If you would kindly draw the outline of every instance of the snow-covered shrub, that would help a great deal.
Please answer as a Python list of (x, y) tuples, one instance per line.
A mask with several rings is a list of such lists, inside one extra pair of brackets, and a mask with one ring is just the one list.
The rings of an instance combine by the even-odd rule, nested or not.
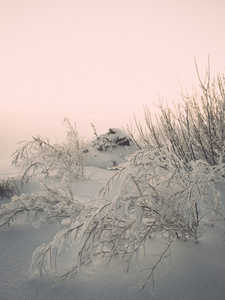
[[(182, 101), (177, 107), (173, 107), (158, 103), (159, 113), (156, 117), (156, 122), (152, 122), (152, 117), (148, 107), (145, 108), (145, 113), (146, 129), (136, 120), (139, 137), (136, 143), (140, 149), (147, 148), (153, 149), (156, 148), (167, 148), (168, 151), (173, 151), (175, 155), (186, 163), (200, 159), (206, 160), (211, 165), (217, 165), (224, 161), (225, 129), (225, 76), (218, 74), (216, 78), (210, 79), (210, 68), (208, 67), (206, 71), (205, 80), (201, 80), (196, 63), (196, 69), (199, 80), (199, 89), (193, 90), (193, 94), (185, 93), (182, 92)], [(128, 134), (132, 135), (132, 131), (127, 127)]]
[[(24, 216), (28, 217), (31, 222), (37, 224), (50, 223), (55, 221), (60, 222), (65, 219), (74, 219), (82, 211), (84, 206), (77, 200), (75, 195), (76, 191), (75, 183), (77, 178), (83, 177), (84, 173), (88, 146), (79, 136), (75, 127), (72, 126), (69, 120), (65, 118), (64, 123), (67, 128), (67, 138), (65, 143), (51, 145), (49, 141), (38, 136), (29, 142), (24, 142), (23, 146), (16, 151), (13, 155), (13, 163), (22, 168), (22, 174), (20, 182), (27, 182), (31, 177), (39, 175), (35, 183), (41, 187), (25, 194), (20, 194), (13, 180), (7, 182), (7, 186), (3, 180), (2, 186), (5, 195), (10, 193), (11, 201), (1, 206), (0, 217), (0, 226), (8, 225), (14, 222), (19, 217)], [(39, 174), (49, 175), (53, 175), (52, 181), (46, 177)]]
[(59, 182), (52, 185), (47, 185), (41, 182), (41, 187), (38, 191), (33, 191), (31, 195), (24, 194), (13, 196), (11, 201), (2, 205), (0, 213), (0, 227), (2, 226), (9, 225), (16, 221), (20, 217), (25, 217), (29, 219), (35, 226), (40, 225), (47, 223), (61, 222), (65, 219), (71, 220), (76, 218), (80, 213), (84, 207), (76, 198), (75, 194), (76, 190), (75, 184), (68, 180), (67, 176), (64, 176)]
[(145, 247), (151, 250), (151, 244), (158, 238), (164, 240), (165, 246), (159, 253), (159, 257), (152, 268), (147, 263), (152, 261), (149, 256), (146, 260), (145, 268), (149, 272), (140, 285), (142, 289), (149, 280), (153, 278), (155, 269), (162, 260), (167, 256), (173, 241), (177, 239), (197, 242), (201, 236), (207, 224), (215, 224), (220, 221), (224, 223), (224, 209), (215, 185), (216, 181), (222, 179), (221, 175), (224, 171), (224, 165), (214, 167), (202, 160), (191, 162), (188, 168), (173, 152), (153, 150), (143, 150), (131, 155), (128, 160), (109, 180), (105, 187), (99, 193), (99, 200), (82, 212), (74, 223), (58, 232), (53, 241), (38, 248), (33, 255), (31, 271), (42, 274), (56, 265), (58, 254), (70, 245), (74, 250), (73, 260), (66, 273), (60, 276), (59, 280), (74, 277), (80, 270), (93, 264), (96, 258), (100, 256), (102, 261), (109, 265), (113, 261), (118, 260), (123, 263), (127, 272), (134, 260), (138, 265), (139, 257), (143, 254)]
[(75, 126), (72, 126), (69, 119), (65, 118), (64, 123), (67, 129), (67, 138), (65, 143), (57, 143), (52, 145), (48, 139), (45, 139), (39, 136), (33, 137), (33, 141), (22, 142), (23, 145), (13, 154), (13, 164), (21, 167), (22, 171), (22, 183), (27, 182), (29, 178), (38, 174), (42, 174), (49, 175), (51, 174), (59, 176), (59, 177), (66, 173), (72, 177), (76, 177), (83, 176), (85, 167), (85, 163), (88, 150), (88, 145), (80, 138)]

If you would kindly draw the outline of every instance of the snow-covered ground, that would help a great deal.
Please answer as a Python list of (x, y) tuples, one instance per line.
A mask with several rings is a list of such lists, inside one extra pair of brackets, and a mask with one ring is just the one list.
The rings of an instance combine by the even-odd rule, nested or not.
[[(79, 300), (88, 299), (98, 300), (102, 299), (113, 300), (138, 299), (142, 300), (153, 299), (202, 299), (206, 300), (225, 299), (225, 242), (223, 243), (223, 233), (221, 228), (209, 227), (198, 243), (190, 243), (177, 240), (172, 247), (171, 256), (154, 272), (155, 287), (153, 294), (151, 285), (140, 292), (133, 287), (140, 277), (140, 273), (133, 269), (129, 275), (124, 275), (121, 267), (116, 265), (106, 269), (100, 262), (85, 271), (83, 271), (72, 281), (53, 286), (51, 277), (40, 279), (29, 275), (29, 269), (33, 251), (40, 245), (51, 241), (58, 229), (58, 225), (52, 224), (36, 228), (28, 223), (19, 222), (11, 226), (0, 230), (0, 300), (21, 300), (62, 299), (66, 300), (73, 299)], [(104, 156), (95, 158), (94, 163), (90, 166), (90, 160), (86, 172), (86, 179), (77, 181), (77, 198), (84, 203), (93, 199), (97, 191), (102, 187), (113, 172), (104, 168), (105, 164), (109, 163), (109, 157)], [(4, 178), (15, 174), (16, 170), (11, 167), (8, 152), (12, 151), (12, 147), (1, 147), (0, 178)], [(111, 158), (115, 162), (115, 152)], [(27, 189), (31, 189), (32, 185), (28, 184)]]

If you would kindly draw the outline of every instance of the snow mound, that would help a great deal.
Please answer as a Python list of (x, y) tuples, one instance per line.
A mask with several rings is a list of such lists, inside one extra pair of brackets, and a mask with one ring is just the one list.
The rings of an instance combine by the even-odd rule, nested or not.
[(131, 145), (131, 140), (129, 136), (122, 130), (117, 128), (110, 128), (108, 132), (105, 134), (100, 135), (92, 142), (92, 146), (89, 152), (86, 164), (88, 166), (92, 166), (101, 168), (106, 169), (118, 166), (120, 164), (125, 162), (127, 156), (136, 151)]
[(117, 145), (124, 146), (131, 146), (131, 140), (129, 136), (122, 130), (117, 128), (110, 128), (108, 132), (105, 134), (100, 135), (100, 136), (96, 139), (100, 141), (101, 140), (107, 139), (109, 141), (114, 145), (117, 146)]

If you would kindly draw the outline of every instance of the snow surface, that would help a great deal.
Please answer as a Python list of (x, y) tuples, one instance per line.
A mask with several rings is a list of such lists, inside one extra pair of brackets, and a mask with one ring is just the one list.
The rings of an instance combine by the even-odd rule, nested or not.
[[(42, 279), (33, 277), (28, 273), (33, 252), (41, 244), (51, 241), (58, 229), (58, 225), (51, 224), (36, 228), (27, 223), (19, 222), (11, 226), (0, 230), (0, 300), (37, 300), (46, 299), (63, 300), (76, 299), (80, 300), (91, 299), (95, 300), (105, 299), (110, 300), (121, 299), (138, 299), (142, 300), (153, 299), (207, 299), (225, 299), (225, 243), (222, 243), (223, 239), (222, 228), (209, 227), (199, 243), (190, 243), (177, 241), (173, 244), (170, 258), (155, 271), (155, 288), (153, 294), (151, 285), (140, 292), (133, 287), (140, 277), (140, 273), (134, 268), (128, 276), (123, 274), (122, 268), (116, 264), (106, 270), (100, 261), (91, 268), (81, 272), (74, 280), (53, 287), (51, 275)], [(110, 162), (122, 158), (117, 152), (111, 153), (107, 152), (89, 161), (89, 165), (86, 170), (86, 179), (77, 181), (77, 196), (80, 201), (87, 202), (94, 199), (96, 192), (103, 186), (114, 170), (107, 170)], [(15, 175), (15, 169), (10, 168), (9, 156), (2, 155), (0, 159), (0, 178)], [(1, 150), (4, 155), (8, 149), (5, 145)], [(159, 247), (159, 243), (155, 242), (155, 248)], [(27, 188), (32, 189), (31, 183)]]

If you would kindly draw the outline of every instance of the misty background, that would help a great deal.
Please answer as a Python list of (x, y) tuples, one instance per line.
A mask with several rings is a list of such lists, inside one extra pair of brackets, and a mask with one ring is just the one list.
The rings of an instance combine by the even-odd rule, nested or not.
[(134, 122), (133, 115), (144, 123), (143, 105), (148, 105), (153, 115), (156, 110), (153, 104), (158, 102), (159, 96), (170, 103), (173, 99), (175, 104), (180, 101), (180, 83), (190, 91), (193, 84), (197, 85), (197, 77), (194, 64), (195, 57), (199, 67), (200, 74), (204, 76), (209, 54), (212, 74), (216, 75), (217, 71), (224, 72), (224, 59), (225, 47), (224, 36), (225, 20), (224, 16), (225, 2), (221, 0), (192, 0), (188, 1), (172, 0), (81, 0), (0, 0), (0, 114), (0, 145), (9, 143), (15, 146), (17, 142), (28, 139), (38, 134), (42, 136), (60, 140), (65, 137), (65, 128), (61, 125), (64, 115), (77, 124), (80, 135), (88, 139), (94, 137), (91, 122), (96, 126), (98, 134), (104, 133), (111, 127), (121, 127)]

